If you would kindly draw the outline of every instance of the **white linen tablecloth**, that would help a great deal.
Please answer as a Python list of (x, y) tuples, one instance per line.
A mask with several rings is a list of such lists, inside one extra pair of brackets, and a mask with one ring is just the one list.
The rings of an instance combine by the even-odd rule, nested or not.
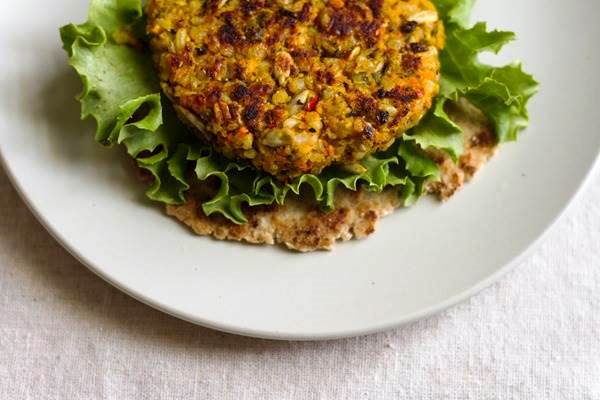
[(440, 315), (387, 333), (345, 340), (311, 343), (272, 342), (228, 335), (195, 326), (160, 313), (119, 292), (83, 267), (54, 241), (28, 211), (0, 170), (0, 399), (204, 399), (276, 399), (600, 399), (600, 167), (596, 170), (583, 192), (533, 253), (505, 278), (467, 302)]

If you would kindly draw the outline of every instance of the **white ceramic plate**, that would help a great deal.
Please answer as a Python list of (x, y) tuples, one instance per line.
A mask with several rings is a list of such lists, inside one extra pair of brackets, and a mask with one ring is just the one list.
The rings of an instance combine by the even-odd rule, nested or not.
[(597, 129), (600, 57), (598, 52), (600, 1), (582, 0), (566, 3), (562, 0), (530, 0), (480, 1), (475, 15), (496, 27), (518, 31), (519, 41), (505, 52), (500, 61), (522, 58), (543, 87), (531, 106), (532, 125), (517, 144), (508, 144), (474, 182), (444, 206), (428, 199), (412, 209), (400, 211), (382, 221), (378, 232), (368, 240), (340, 245), (334, 252), (301, 255), (274, 248), (219, 242), (194, 236), (143, 198), (143, 189), (130, 178), (119, 151), (106, 150), (93, 142), (92, 124), (78, 121), (78, 105), (73, 98), (80, 88), (61, 51), (57, 27), (68, 22), (85, 20), (86, 0), (24, 0), (17, 2), (3, 1), (0, 6), (0, 89), (0, 145), (5, 164), (21, 194), (47, 228), (69, 250), (96, 273), (133, 296), (161, 310), (205, 326), (251, 336), (292, 339), (336, 338), (380, 331), (431, 314), (459, 302), (492, 282), (535, 242), (567, 204), (582, 183), (600, 148), (600, 136)]

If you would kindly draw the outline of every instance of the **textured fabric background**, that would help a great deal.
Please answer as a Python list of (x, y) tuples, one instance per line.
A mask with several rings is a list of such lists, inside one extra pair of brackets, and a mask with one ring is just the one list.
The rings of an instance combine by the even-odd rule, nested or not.
[(0, 399), (183, 399), (410, 399), (600, 399), (600, 167), (596, 171), (585, 190), (536, 251), (502, 281), (463, 304), (433, 318), (378, 335), (338, 341), (314, 343), (271, 342), (238, 337), (197, 327), (160, 313), (113, 289), (77, 262), (52, 239), (26, 209), (0, 170)]

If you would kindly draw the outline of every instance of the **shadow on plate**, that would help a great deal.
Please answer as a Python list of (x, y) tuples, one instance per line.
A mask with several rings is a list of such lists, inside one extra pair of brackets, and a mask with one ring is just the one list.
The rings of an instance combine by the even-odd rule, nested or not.
[[(198, 326), (165, 314), (146, 305), (121, 292), (85, 268), (50, 236), (25, 206), (9, 183), (4, 171), (0, 168), (0, 186), (3, 194), (0, 205), (14, 211), (10, 219), (0, 221), (0, 236), (5, 247), (11, 249), (11, 261), (18, 263), (18, 268), (14, 268), (14, 284), (28, 279), (28, 287), (37, 289), (36, 298), (45, 299), (40, 306), (44, 308), (46, 303), (53, 303), (54, 310), (61, 308), (71, 315), (66, 319), (93, 322), (77, 329), (101, 329), (109, 335), (127, 335), (146, 345), (163, 348), (167, 351), (195, 351), (198, 355), (218, 352), (223, 355), (244, 353), (257, 355), (299, 349), (330, 351), (341, 347), (354, 348), (358, 345), (366, 345), (370, 342), (385, 342), (391, 332), (379, 334), (369, 338), (363, 337), (326, 342), (287, 342), (256, 339), (229, 334)], [(411, 337), (418, 338), (418, 326), (401, 328)], [(19, 235), (11, 234), (19, 225)]]
[(119, 192), (127, 195), (128, 199), (134, 200), (141, 205), (158, 207), (144, 196), (145, 184), (137, 179), (136, 168), (132, 160), (120, 146), (109, 148), (101, 146), (94, 140), (95, 122), (91, 117), (82, 121), (80, 117), (80, 104), (75, 97), (81, 92), (81, 84), (75, 72), (64, 61), (50, 70), (47, 78), (41, 82), (38, 93), (32, 93), (30, 98), (25, 96), (27, 104), (21, 104), (21, 110), (31, 110), (30, 117), (39, 129), (39, 134), (46, 133), (45, 139), (52, 153), (52, 162), (66, 164), (66, 168), (86, 168), (92, 170), (94, 177), (100, 186), (105, 181), (113, 186), (117, 183)]

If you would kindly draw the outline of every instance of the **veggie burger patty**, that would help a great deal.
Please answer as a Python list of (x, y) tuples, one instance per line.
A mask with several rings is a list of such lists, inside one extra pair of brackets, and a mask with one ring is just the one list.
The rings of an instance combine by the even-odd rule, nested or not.
[(439, 69), (438, 51), (443, 47), (444, 33), (435, 8), (429, 0), (311, 0), (307, 1), (279, 0), (150, 0), (147, 7), (148, 31), (163, 90), (172, 101), (180, 116), (217, 150), (229, 158), (249, 161), (257, 168), (286, 181), (305, 173), (318, 173), (331, 164), (353, 166), (368, 154), (388, 148), (398, 136), (417, 124), (429, 108), (438, 91)]

